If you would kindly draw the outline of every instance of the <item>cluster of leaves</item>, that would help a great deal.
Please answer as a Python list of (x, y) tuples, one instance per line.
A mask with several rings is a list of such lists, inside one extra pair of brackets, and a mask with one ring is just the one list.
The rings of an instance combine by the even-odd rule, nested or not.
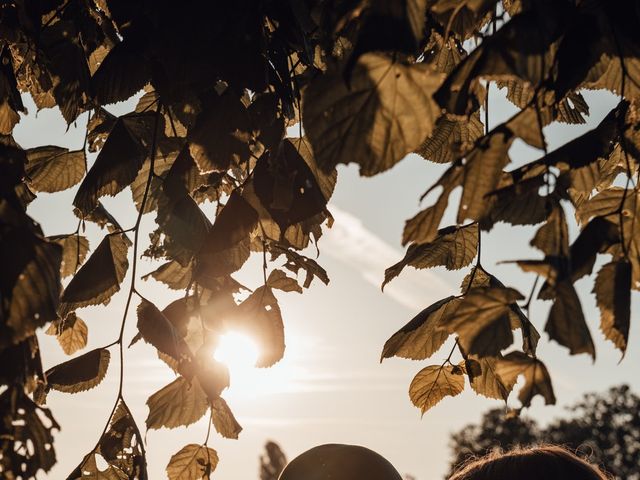
[(583, 399), (568, 408), (570, 417), (556, 419), (544, 428), (538, 425), (535, 421), (524, 416), (505, 416), (503, 410), (496, 409), (485, 412), (479, 424), (471, 424), (452, 434), (450, 443), (453, 455), (448, 477), (460, 466), (471, 458), (481, 456), (495, 449), (505, 450), (516, 447), (527, 447), (532, 445), (550, 443), (564, 446), (587, 457), (590, 462), (600, 465), (607, 473), (618, 479), (640, 480), (640, 467), (637, 460), (640, 450), (640, 420), (637, 414), (640, 404), (640, 397), (625, 385), (610, 388), (607, 392), (586, 394)]
[[(225, 438), (237, 438), (241, 428), (220, 393), (230, 384), (228, 370), (211, 357), (220, 335), (230, 328), (248, 332), (261, 345), (258, 366), (269, 367), (282, 358), (285, 347), (284, 326), (275, 290), (301, 292), (316, 278), (328, 284), (327, 273), (314, 260), (299, 253), (321, 237), (321, 225), (332, 219), (326, 208), (337, 178), (335, 169), (320, 171), (307, 138), (286, 136), (286, 128), (300, 122), (300, 91), (323, 66), (322, 36), (307, 4), (274, 2), (190, 2), (179, 7), (169, 1), (57, 0), (10, 2), (0, 8), (0, 126), (2, 254), (1, 382), (9, 388), (3, 394), (0, 477), (32, 478), (38, 470), (48, 471), (55, 462), (51, 431), (57, 426), (43, 405), (50, 390), (75, 394), (98, 386), (107, 373), (113, 347), (120, 351), (120, 386), (114, 407), (97, 442), (69, 478), (147, 478), (143, 438), (122, 393), (125, 321), (137, 297), (138, 332), (131, 345), (142, 339), (157, 349), (159, 358), (175, 371), (177, 379), (148, 398), (147, 429), (173, 428), (194, 423), (209, 412), (210, 424)], [(70, 356), (86, 347), (89, 331), (78, 309), (108, 304), (129, 274), (132, 278), (117, 338), (43, 372), (36, 331), (44, 326)], [(38, 109), (57, 106), (69, 125), (84, 114), (87, 119), (85, 146), (76, 152), (52, 145), (23, 150), (11, 135), (24, 110), (21, 95), (30, 94)], [(77, 187), (73, 205), (79, 221), (76, 232), (47, 238), (25, 211), (38, 192), (57, 192)], [(171, 458), (166, 471), (170, 479), (209, 478), (219, 458), (205, 443), (187, 445)], [(146, 275), (185, 295), (162, 308), (141, 296), (137, 261), (142, 253), (162, 265)], [(138, 215), (134, 227), (124, 228), (105, 208), (100, 198), (118, 194), (129, 187)], [(264, 282), (251, 290), (232, 278), (254, 251), (264, 256)], [(86, 222), (94, 222), (106, 232), (98, 245), (91, 249), (83, 230)], [(135, 110), (117, 117), (103, 107), (138, 96)], [(139, 228), (144, 214), (154, 215), (157, 228), (146, 243), (139, 239)], [(45, 419), (24, 423), (24, 415)], [(60, 279), (71, 277), (63, 289)]]
[[(285, 354), (284, 325), (274, 290), (302, 292), (316, 278), (327, 284), (327, 274), (317, 262), (299, 252), (315, 244), (332, 219), (326, 207), (337, 180), (336, 165), (357, 162), (363, 175), (374, 175), (392, 167), (411, 151), (450, 167), (435, 185), (443, 188), (437, 202), (407, 222), (402, 241), (409, 246), (405, 258), (386, 272), (385, 284), (407, 267), (460, 269), (476, 262), (459, 295), (431, 305), (386, 343), (383, 354), (426, 360), (453, 334), (464, 361), (428, 367), (418, 374), (411, 387), (412, 400), (424, 411), (445, 396), (460, 393), (466, 375), (475, 391), (504, 400), (521, 374), (527, 381), (519, 396), (524, 406), (538, 393), (549, 403), (555, 401), (548, 371), (534, 353), (539, 335), (526, 316), (533, 293), (522, 307), (522, 296), (485, 271), (480, 264), (480, 235), (497, 223), (542, 224), (531, 244), (544, 253), (544, 259), (518, 261), (521, 268), (546, 278), (538, 297), (554, 301), (545, 331), (572, 352), (596, 354), (572, 283), (591, 272), (598, 253), (609, 253), (614, 259), (598, 272), (595, 289), (605, 336), (624, 352), (628, 338), (630, 289), (640, 284), (636, 219), (640, 47), (633, 32), (639, 16), (633, 2), (451, 0), (342, 0), (199, 2), (100, 0), (16, 0), (0, 6), (0, 165), (1, 291), (0, 382), (11, 408), (4, 409), (0, 474), (29, 477), (56, 462), (49, 440), (56, 425), (43, 403), (49, 390), (75, 393), (97, 386), (106, 374), (113, 347), (120, 352), (120, 382), (117, 398), (100, 438), (70, 477), (146, 478), (144, 443), (122, 393), (125, 324), (132, 301), (139, 299), (136, 341), (143, 339), (176, 374), (176, 380), (148, 398), (147, 429), (193, 424), (208, 412), (213, 426), (223, 437), (236, 438), (241, 429), (220, 394), (229, 384), (227, 369), (210, 358), (220, 334), (230, 327), (251, 333), (262, 347), (258, 366), (271, 366)], [(107, 304), (129, 274), (131, 281), (117, 339), (43, 372), (36, 331), (46, 326), (69, 355), (85, 347), (89, 330), (77, 310)], [(78, 152), (51, 145), (23, 150), (11, 135), (24, 110), (22, 94), (30, 94), (38, 109), (57, 106), (69, 124), (83, 114), (87, 117), (85, 144)], [(587, 88), (607, 89), (620, 94), (621, 102), (596, 129), (550, 153), (541, 128), (554, 121), (582, 123), (589, 109), (579, 90)], [(38, 192), (56, 192), (77, 187), (73, 205), (79, 220), (76, 232), (47, 238), (25, 211)], [(138, 228), (145, 213), (154, 216), (157, 225), (143, 254), (163, 264), (148, 275), (185, 295), (161, 309), (141, 295), (136, 263), (143, 250)], [(189, 444), (173, 456), (167, 468), (169, 478), (207, 478), (218, 462), (207, 436), (203, 444)], [(522, 111), (508, 121), (485, 133), (479, 111), (487, 102), (487, 82), (495, 82)], [(129, 189), (138, 214), (134, 227), (123, 228), (100, 200)], [(263, 255), (263, 283), (251, 290), (232, 278), (253, 252)], [(541, 159), (509, 172), (509, 148), (517, 138), (545, 153)], [(463, 188), (455, 226), (439, 228), (453, 189)], [(116, 117), (104, 107), (141, 93), (134, 111)], [(574, 207), (583, 230), (572, 243), (568, 236), (564, 209)], [(83, 233), (86, 221), (97, 224), (106, 234), (92, 251)], [(24, 431), (19, 415), (38, 414), (42, 432)], [(513, 343), (513, 328), (522, 330), (523, 350), (501, 355)], [(307, 136), (287, 137), (287, 127), (302, 124)], [(627, 178), (624, 188), (613, 184), (619, 176)], [(97, 154), (88, 169), (87, 154)]]
[[(473, 35), (482, 39), (470, 53), (449, 53), (445, 61), (434, 40), (419, 66), (430, 63), (447, 75), (431, 97), (444, 110), (434, 121), (429, 137), (411, 149), (431, 161), (451, 164), (425, 195), (439, 189), (435, 202), (406, 222), (402, 242), (409, 245), (403, 259), (386, 270), (383, 287), (406, 267), (427, 268), (442, 266), (452, 271), (472, 265), (459, 293), (427, 307), (385, 342), (381, 359), (395, 356), (417, 360), (430, 359), (450, 337), (455, 338), (452, 350), (442, 363), (426, 367), (413, 378), (409, 392), (412, 402), (424, 412), (446, 397), (463, 392), (466, 376), (472, 389), (481, 395), (506, 401), (520, 376), (525, 378), (518, 397), (524, 408), (539, 394), (547, 404), (556, 402), (549, 372), (535, 352), (540, 335), (529, 319), (529, 307), (534, 298), (553, 302), (543, 330), (572, 354), (587, 353), (595, 359), (595, 348), (573, 283), (592, 272), (599, 253), (612, 257), (597, 273), (593, 290), (601, 312), (601, 331), (624, 355), (629, 335), (631, 289), (639, 289), (640, 271), (637, 246), (636, 201), (640, 192), (637, 166), (639, 159), (640, 45), (631, 26), (638, 18), (637, 8), (626, 2), (518, 2), (470, 1), (466, 2), (437, 2), (449, 15), (440, 19), (446, 40), (459, 46)], [(524, 271), (536, 274), (528, 297), (506, 286), (481, 266), (481, 235), (500, 221), (513, 225), (540, 225), (530, 243), (544, 258), (514, 261)], [(606, 89), (620, 96), (620, 102), (596, 128), (550, 152), (542, 129), (553, 122), (584, 124), (589, 108), (580, 92), (586, 89)], [(520, 111), (489, 131), (486, 126), (489, 115), (488, 86), (493, 82)], [(516, 139), (542, 152), (539, 159), (511, 169), (510, 149)], [(440, 228), (452, 191), (462, 189), (454, 225)], [(581, 232), (571, 240), (565, 210), (572, 209)], [(514, 345), (514, 330), (521, 331), (522, 347), (505, 353)], [(376, 169), (386, 169), (388, 160), (379, 157)], [(484, 110), (485, 132), (479, 118)], [(462, 360), (451, 361), (457, 350)]]

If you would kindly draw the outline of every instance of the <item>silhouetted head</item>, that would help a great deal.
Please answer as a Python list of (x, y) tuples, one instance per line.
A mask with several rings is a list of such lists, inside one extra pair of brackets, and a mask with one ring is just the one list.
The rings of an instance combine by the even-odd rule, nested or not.
[(400, 475), (390, 462), (376, 452), (361, 446), (338, 444), (326, 444), (308, 450), (290, 462), (280, 476), (280, 480), (403, 480)]
[(607, 480), (606, 476), (593, 466), (562, 447), (556, 446), (540, 446), (523, 449), (518, 449), (504, 453), (494, 453), (468, 463), (455, 473), (449, 480), (590, 480)]

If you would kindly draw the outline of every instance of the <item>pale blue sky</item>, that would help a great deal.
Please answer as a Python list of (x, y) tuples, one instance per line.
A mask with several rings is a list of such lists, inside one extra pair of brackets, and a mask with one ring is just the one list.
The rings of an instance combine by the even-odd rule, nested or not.
[[(476, 395), (470, 389), (454, 399), (446, 399), (420, 419), (420, 412), (409, 401), (407, 390), (412, 377), (428, 363), (394, 359), (378, 364), (383, 342), (418, 311), (447, 294), (455, 294), (464, 272), (418, 271), (409, 268), (382, 293), (379, 288), (385, 268), (403, 256), (400, 241), (404, 221), (418, 212), (418, 199), (445, 167), (428, 163), (413, 154), (387, 173), (368, 179), (359, 178), (356, 167), (340, 167), (338, 185), (331, 203), (337, 223), (320, 241), (320, 261), (332, 279), (327, 287), (318, 282), (303, 294), (278, 294), (286, 327), (288, 349), (284, 360), (272, 369), (261, 370), (235, 382), (237, 387), (227, 397), (244, 430), (236, 442), (213, 435), (210, 444), (222, 458), (213, 478), (250, 480), (258, 478), (258, 457), (267, 438), (279, 442), (290, 458), (313, 446), (329, 442), (358, 443), (373, 449), (387, 457), (401, 473), (411, 473), (421, 480), (441, 478), (449, 463), (448, 433), (478, 419), (484, 410), (501, 404)], [(594, 365), (587, 355), (572, 357), (544, 334), (538, 355), (547, 363), (553, 378), (558, 407), (545, 407), (537, 398), (527, 413), (542, 422), (563, 413), (562, 408), (578, 399), (585, 391), (600, 390), (625, 381), (640, 389), (639, 377), (632, 372), (640, 359), (638, 322), (633, 322), (629, 350), (619, 366), (619, 353), (603, 340), (598, 328), (599, 314), (590, 293), (592, 278), (579, 281), (578, 290), (596, 343), (598, 358)], [(106, 380), (92, 391), (75, 395), (51, 392), (48, 402), (63, 430), (55, 436), (59, 462), (49, 478), (64, 478), (95, 443), (110, 410), (117, 388), (117, 357), (115, 350)], [(509, 285), (528, 293), (533, 278), (510, 265), (494, 265), (497, 260), (533, 257), (536, 253), (528, 247), (533, 228), (513, 228), (501, 224), (483, 238), (483, 265)], [(142, 428), (147, 414), (145, 398), (173, 379), (169, 369), (157, 359), (151, 348), (140, 343), (126, 351), (125, 396)], [(23, 118), (16, 130), (15, 138), (24, 148), (49, 143), (78, 149), (83, 143), (84, 116), (65, 133), (66, 127), (58, 111), (50, 110)], [(150, 479), (164, 478), (164, 468), (170, 456), (187, 443), (201, 443), (206, 429), (205, 419), (192, 427), (150, 432), (146, 435)], [(74, 232), (77, 222), (70, 211), (74, 192), (39, 196), (29, 209), (48, 235)], [(105, 307), (86, 309), (78, 313), (89, 325), (89, 349), (107, 344), (116, 339), (124, 304), (123, 290)], [(552, 127), (547, 129), (551, 149), (594, 126), (617, 101), (608, 95), (588, 93), (592, 113), (588, 126)], [(105, 199), (104, 203), (126, 229), (135, 222), (128, 189), (117, 197)], [(162, 307), (179, 295), (152, 281), (140, 283), (139, 291)], [(66, 359), (54, 339), (41, 335), (45, 368)], [(259, 259), (252, 259), (238, 277), (249, 285), (258, 285), (262, 274)], [(506, 119), (514, 109), (491, 90), (497, 106), (490, 109), (491, 125)], [(537, 302), (532, 307), (532, 321), (542, 332), (549, 303)], [(514, 165), (535, 158), (538, 153), (518, 144), (512, 150)], [(130, 310), (126, 341), (135, 334), (135, 309)], [(102, 235), (91, 225), (87, 231), (92, 247), (96, 247)], [(152, 216), (146, 216), (142, 227), (147, 233), (154, 225)], [(143, 273), (153, 270), (151, 262), (141, 261), (139, 270)], [(430, 363), (440, 363), (447, 353), (446, 346)], [(454, 218), (449, 210), (444, 223)], [(126, 112), (127, 104), (115, 111)], [(450, 204), (457, 205), (455, 193)], [(634, 313), (638, 305), (634, 294)]]

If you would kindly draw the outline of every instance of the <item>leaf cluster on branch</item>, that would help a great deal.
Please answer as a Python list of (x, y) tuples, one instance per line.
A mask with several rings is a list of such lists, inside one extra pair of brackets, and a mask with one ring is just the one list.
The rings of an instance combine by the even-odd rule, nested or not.
[[(609, 254), (612, 260), (598, 271), (594, 287), (604, 335), (625, 353), (630, 321), (630, 290), (640, 286), (640, 247), (636, 244), (639, 148), (640, 46), (636, 35), (639, 13), (633, 1), (482, 0), (341, 0), (198, 2), (103, 0), (17, 0), (0, 5), (0, 207), (1, 257), (0, 376), (3, 425), (0, 474), (31, 479), (55, 463), (52, 431), (59, 427), (44, 403), (50, 390), (74, 393), (96, 387), (106, 374), (114, 350), (120, 362), (118, 394), (100, 437), (70, 477), (147, 478), (144, 440), (123, 394), (125, 347), (143, 339), (175, 373), (177, 379), (149, 397), (148, 429), (191, 425), (209, 412), (210, 423), (223, 437), (237, 438), (241, 428), (220, 393), (230, 384), (228, 370), (210, 357), (221, 335), (228, 327), (247, 331), (260, 343), (259, 366), (270, 367), (284, 356), (285, 333), (276, 290), (301, 292), (315, 280), (330, 281), (324, 269), (305, 253), (333, 222), (327, 206), (337, 180), (336, 165), (355, 162), (366, 177), (388, 170), (411, 152), (450, 166), (429, 190), (441, 187), (437, 201), (406, 222), (402, 243), (408, 246), (405, 257), (385, 273), (386, 284), (408, 267), (462, 269), (474, 263), (458, 294), (428, 307), (388, 340), (382, 355), (427, 360), (453, 335), (457, 339), (445, 362), (424, 368), (411, 383), (411, 400), (424, 412), (444, 397), (460, 394), (467, 378), (474, 391), (505, 400), (522, 374), (526, 381), (518, 396), (524, 407), (538, 394), (549, 404), (555, 401), (549, 373), (535, 351), (540, 335), (527, 317), (533, 296), (554, 302), (544, 330), (572, 353), (596, 354), (573, 283), (592, 272), (598, 254)], [(480, 263), (481, 235), (499, 222), (540, 226), (531, 243), (544, 257), (516, 263), (537, 278), (527, 299), (486, 271)], [(124, 287), (127, 301), (115, 339), (101, 339), (102, 346), (43, 372), (36, 332), (46, 327), (70, 356), (86, 347), (89, 328), (77, 310), (107, 303)], [(12, 138), (28, 93), (38, 109), (57, 107), (68, 124), (86, 120), (85, 144), (78, 151), (45, 144), (25, 150)], [(620, 96), (620, 103), (595, 129), (553, 151), (548, 151), (543, 128), (552, 122), (583, 123), (590, 110), (580, 91), (603, 88)], [(77, 230), (48, 238), (25, 211), (39, 192), (58, 192), (73, 188)], [(208, 478), (219, 460), (206, 440), (187, 445), (170, 458), (166, 473), (171, 480)], [(520, 112), (489, 131), (489, 84), (501, 87)], [(134, 226), (122, 225), (100, 200), (129, 190), (138, 213)], [(185, 295), (161, 307), (144, 297), (142, 280), (150, 277)], [(263, 256), (263, 284), (246, 287), (233, 278), (253, 253)], [(517, 139), (541, 151), (540, 159), (510, 170), (510, 148)], [(92, 249), (83, 231), (88, 221), (102, 228), (103, 239)], [(127, 316), (137, 301), (137, 336), (124, 339)], [(136, 266), (141, 254), (161, 263), (157, 269), (141, 277)], [(138, 95), (134, 110), (116, 117), (108, 107)], [(157, 226), (147, 242), (139, 238), (142, 216), (152, 216)], [(569, 238), (565, 211), (574, 211), (582, 231), (575, 239)], [(522, 349), (502, 354), (514, 343), (513, 330), (522, 332)], [(441, 226), (447, 208), (457, 210), (455, 225)], [(460, 205), (450, 205), (450, 194), (461, 188)], [(287, 135), (296, 124), (304, 126), (297, 138)], [(463, 360), (452, 361), (456, 349)]]

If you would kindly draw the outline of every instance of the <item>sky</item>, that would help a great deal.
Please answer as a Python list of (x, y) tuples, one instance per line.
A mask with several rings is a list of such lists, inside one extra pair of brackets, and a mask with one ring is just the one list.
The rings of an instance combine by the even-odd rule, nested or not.
[[(404, 256), (400, 241), (404, 222), (420, 210), (418, 199), (445, 169), (411, 154), (394, 168), (374, 178), (360, 178), (356, 166), (339, 167), (338, 184), (329, 207), (336, 221), (320, 240), (320, 262), (332, 278), (328, 287), (317, 281), (304, 294), (277, 292), (286, 329), (286, 358), (270, 369), (245, 368), (232, 375), (232, 387), (223, 394), (244, 429), (238, 440), (227, 440), (213, 433), (210, 443), (221, 459), (213, 479), (258, 479), (259, 457), (267, 440), (277, 441), (290, 459), (312, 447), (324, 443), (348, 443), (364, 445), (386, 456), (402, 474), (408, 473), (420, 480), (439, 479), (448, 470), (450, 433), (479, 420), (483, 412), (503, 404), (478, 396), (468, 387), (459, 397), (447, 398), (422, 416), (407, 397), (410, 380), (423, 366), (442, 363), (448, 352), (447, 344), (427, 362), (398, 359), (379, 360), (384, 341), (422, 309), (447, 295), (459, 293), (459, 283), (468, 270), (448, 272), (443, 269), (419, 270), (408, 268), (381, 292), (384, 269)], [(571, 356), (543, 333), (538, 355), (550, 369), (558, 405), (545, 407), (539, 397), (525, 413), (543, 423), (567, 413), (565, 408), (589, 391), (600, 391), (624, 382), (640, 391), (640, 377), (633, 373), (640, 360), (640, 322), (632, 322), (628, 352), (623, 360), (599, 332), (599, 315), (591, 291), (593, 277), (578, 281), (578, 290), (598, 352), (595, 363), (586, 355)], [(47, 401), (62, 429), (55, 435), (58, 463), (47, 478), (65, 478), (97, 441), (117, 394), (118, 372), (117, 350), (113, 350), (111, 366), (105, 380), (91, 391), (73, 395), (52, 391)], [(498, 225), (482, 238), (482, 265), (506, 284), (528, 293), (534, 277), (497, 261), (539, 256), (527, 245), (536, 228)], [(172, 372), (158, 360), (152, 348), (140, 342), (125, 352), (125, 397), (144, 433), (147, 397), (174, 379)], [(16, 126), (15, 139), (24, 147), (48, 144), (77, 148), (82, 147), (86, 115), (68, 128), (57, 110), (37, 111), (31, 100), (24, 98), (30, 113)], [(208, 421), (204, 419), (188, 428), (145, 432), (150, 479), (166, 478), (163, 472), (170, 456), (187, 443), (202, 443)], [(75, 232), (77, 221), (72, 213), (73, 191), (39, 195), (28, 211), (41, 224), (46, 236)], [(118, 335), (126, 292), (124, 287), (106, 307), (81, 309), (78, 314), (89, 325), (89, 343), (85, 351), (111, 343)], [(592, 113), (586, 126), (549, 126), (545, 131), (551, 149), (594, 127), (617, 102), (608, 94), (586, 92)], [(135, 223), (135, 213), (128, 188), (116, 197), (103, 199), (106, 207), (126, 229)], [(162, 307), (181, 295), (152, 280), (137, 284), (142, 294)], [(506, 119), (515, 111), (495, 88), (491, 90), (490, 127)], [(67, 359), (54, 338), (40, 334), (45, 369)], [(255, 286), (261, 282), (261, 258), (252, 258), (237, 276), (242, 283)], [(517, 141), (510, 153), (515, 166), (541, 155)], [(543, 332), (549, 302), (535, 302), (531, 309), (533, 323)], [(103, 233), (88, 224), (86, 233), (93, 248), (97, 246)], [(135, 307), (128, 316), (125, 343), (135, 335)], [(154, 227), (153, 215), (146, 215), (142, 224), (142, 240)], [(144, 274), (154, 269), (153, 263), (142, 259), (138, 270)], [(110, 108), (113, 113), (124, 113), (132, 108), (130, 103)], [(442, 227), (453, 222), (455, 211), (448, 209)], [(459, 192), (454, 192), (449, 205), (456, 207)], [(639, 304), (634, 294), (632, 307), (634, 316)], [(430, 195), (421, 205), (428, 206), (434, 199)], [(517, 407), (516, 394), (509, 403)]]

